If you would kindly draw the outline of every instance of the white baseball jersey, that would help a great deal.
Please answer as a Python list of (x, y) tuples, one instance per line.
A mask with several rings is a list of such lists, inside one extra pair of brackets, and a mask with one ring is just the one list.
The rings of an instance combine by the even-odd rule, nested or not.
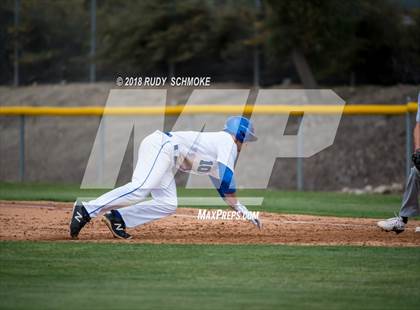
[(167, 133), (171, 136), (170, 140), (175, 149), (174, 154), (176, 158), (176, 168), (182, 171), (195, 174), (211, 175), (215, 177), (219, 177), (218, 163), (221, 163), (233, 171), (236, 158), (237, 158), (237, 148), (232, 137), (229, 133), (223, 131), (215, 132), (178, 131)]
[[(137, 165), (133, 173), (132, 181), (125, 185), (114, 189), (93, 200), (83, 203), (87, 211), (92, 218), (97, 216), (101, 212), (111, 208), (117, 208), (127, 227), (134, 227), (173, 214), (177, 207), (177, 194), (174, 176), (174, 167), (190, 173), (205, 174), (218, 177), (218, 163), (222, 163), (233, 171), (237, 153), (237, 148), (231, 135), (225, 132), (205, 132), (183, 131), (166, 133), (156, 131), (144, 139), (140, 145)], [(145, 200), (149, 195), (153, 197), (149, 200)]]

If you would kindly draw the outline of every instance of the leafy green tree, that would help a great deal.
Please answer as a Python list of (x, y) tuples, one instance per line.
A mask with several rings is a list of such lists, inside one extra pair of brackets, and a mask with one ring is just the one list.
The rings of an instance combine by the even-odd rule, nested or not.
[(155, 1), (134, 2), (120, 1), (106, 2), (100, 11), (99, 19), (105, 21), (100, 28), (100, 32), (102, 51), (100, 55), (100, 60), (103, 66), (111, 67), (117, 64), (120, 71), (126, 71), (134, 70), (141, 73), (162, 70), (166, 73), (168, 64), (181, 64), (187, 67), (189, 63), (195, 63), (200, 60), (206, 63), (207, 68), (219, 62), (229, 62), (242, 57), (244, 50), (248, 48), (246, 41), (252, 28), (247, 7), (242, 8), (226, 5), (216, 5), (213, 0), (204, 2), (196, 0), (178, 1), (167, 1), (159, 0)]
[(0, 21), (1, 19), (0, 28), (0, 84), (8, 84), (12, 83), (13, 79), (13, 61), (15, 32), (13, 28), (13, 21), (14, 17), (13, 4), (12, 0), (0, 1)]
[(273, 58), (286, 57), (290, 55), (302, 81), (309, 87), (316, 86), (315, 76), (321, 79), (327, 79), (334, 76), (337, 81), (353, 72), (365, 81), (387, 82), (386, 77), (392, 77), (392, 69), (389, 64), (392, 63), (392, 58), (397, 47), (401, 14), (399, 8), (395, 3), (379, 0), (360, 0), (350, 1), (328, 0), (306, 0), (284, 1), (266, 0), (267, 7), (266, 34), (269, 50)]
[(413, 9), (405, 13), (402, 23), (400, 25), (398, 40), (396, 40), (396, 47), (394, 50), (394, 55), (392, 65), (395, 72), (395, 77), (399, 82), (420, 83), (420, 8), (418, 9)]
[[(264, 57), (262, 72), (265, 64), (272, 79), (270, 83), (280, 81), (293, 66), (306, 87), (317, 87), (317, 81), (337, 84), (348, 81), (350, 76), (355, 76), (358, 83), (380, 83), (415, 82), (420, 80), (420, 11), (410, 8), (405, 10), (400, 7), (401, 1), (385, 0), (355, 0), (351, 1), (331, 0), (261, 0), (264, 9), (256, 15), (256, 0), (227, 1), (223, 0), (151, 0), (137, 1), (115, 0), (97, 0), (97, 67), (99, 79), (114, 79), (117, 73), (148, 74), (165, 74), (172, 71), (185, 75), (210, 75), (219, 80), (252, 81), (253, 52), (257, 46)], [(13, 82), (14, 40), (18, 38), (20, 49), (20, 74), (22, 83), (69, 81), (86, 81), (88, 77), (90, 34), (90, 0), (55, 1), (51, 0), (21, 0), (20, 27), (14, 28), (14, 0), (0, 1), (0, 83), (7, 84)]]
[[(102, 58), (108, 64), (124, 62), (127, 69), (134, 65), (141, 69), (149, 70), (159, 65), (186, 61), (201, 53), (205, 53), (208, 46), (210, 24), (209, 11), (206, 5), (197, 5), (196, 1), (183, 1), (176, 5), (174, 1), (147, 1), (141, 2), (121, 1), (106, 4), (102, 9), (101, 17), (107, 22), (101, 29), (101, 44), (103, 48)], [(113, 16), (108, 15), (113, 8), (119, 12)]]
[(17, 30), (13, 25), (14, 10), (14, 1), (9, 1), (0, 8), (0, 14), (7, 14), (9, 21), (8, 26), (0, 33), (6, 33), (7, 37), (5, 44), (5, 49), (9, 59), (13, 62), (13, 48), (14, 38), (18, 38), (20, 52), (19, 57), (20, 76), (23, 83), (54, 81), (60, 81), (64, 79), (80, 79), (87, 75), (87, 69), (85, 65), (87, 61), (88, 49), (87, 31), (89, 23), (85, 0), (63, 1), (46, 1), (26, 0), (20, 2), (20, 22)]

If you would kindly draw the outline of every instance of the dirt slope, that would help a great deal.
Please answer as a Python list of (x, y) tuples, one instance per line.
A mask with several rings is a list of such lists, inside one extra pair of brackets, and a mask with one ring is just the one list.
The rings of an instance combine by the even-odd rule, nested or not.
[(420, 226), (420, 221), (411, 221), (405, 232), (398, 235), (384, 232), (375, 226), (376, 219), (367, 219), (324, 217), (317, 216), (262, 213), (261, 218), (264, 224), (263, 228), (260, 232), (250, 224), (242, 221), (202, 220), (197, 219), (198, 209), (184, 208), (179, 208), (173, 216), (129, 230), (135, 239), (128, 241), (114, 239), (108, 229), (98, 218), (89, 223), (81, 233), (78, 241), (70, 240), (68, 232), (68, 227), (72, 205), (67, 203), (43, 202), (12, 202), (0, 201), (0, 240), (62, 241), (67, 242), (119, 242), (142, 243), (171, 243), (194, 244), (288, 244), (311, 245), (353, 245), (386, 246), (420, 246), (420, 233), (414, 233), (415, 226)]

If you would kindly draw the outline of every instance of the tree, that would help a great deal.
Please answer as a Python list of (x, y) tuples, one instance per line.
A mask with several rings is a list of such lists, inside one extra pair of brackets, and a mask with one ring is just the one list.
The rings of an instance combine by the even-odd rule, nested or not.
[[(23, 83), (53, 81), (59, 81), (65, 79), (80, 79), (88, 74), (81, 69), (87, 54), (87, 41), (86, 36), (88, 25), (88, 19), (84, 0), (75, 0), (70, 3), (62, 1), (43, 1), (28, 0), (21, 1), (20, 16), (20, 23), (17, 30), (10, 22), (5, 31), (0, 31), (8, 36), (5, 45), (7, 55), (10, 55), (4, 59), (12, 59), (13, 39), (17, 36), (19, 41), (20, 51), (20, 68), (22, 72), (21, 77)], [(13, 22), (14, 11), (13, 1), (7, 1), (0, 9), (1, 14), (6, 14)]]
[(103, 15), (108, 15), (111, 10), (110, 6), (118, 8), (118, 13), (112, 16), (108, 16), (107, 21), (101, 32), (101, 44), (103, 48), (102, 59), (106, 58), (108, 63), (122, 62), (126, 63), (126, 69), (133, 65), (142, 70), (149, 70), (158, 65), (187, 61), (198, 54), (205, 53), (208, 45), (210, 24), (209, 11), (206, 5), (197, 5), (192, 1), (181, 2), (175, 6), (175, 1), (160, 1), (139, 2), (123, 1), (117, 4), (114, 2), (102, 8)]
[[(386, 76), (392, 76), (392, 70), (388, 65), (392, 63), (399, 35), (399, 27), (401, 19), (401, 13), (397, 4), (388, 1), (370, 0), (341, 1), (337, 0), (306, 0), (284, 1), (266, 0), (268, 15), (266, 22), (268, 47), (274, 57), (284, 57), (291, 54), (297, 72), (305, 86), (310, 88), (316, 85), (314, 75), (321, 79), (334, 77), (335, 80), (342, 80), (345, 75), (349, 76), (351, 71), (362, 77), (367, 77), (365, 81), (387, 82)], [(384, 70), (389, 74), (384, 77)]]

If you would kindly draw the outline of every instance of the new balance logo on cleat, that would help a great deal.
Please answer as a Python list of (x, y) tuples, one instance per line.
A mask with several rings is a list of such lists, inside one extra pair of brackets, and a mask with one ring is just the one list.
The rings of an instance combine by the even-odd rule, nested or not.
[(78, 237), (79, 233), (81, 230), (91, 219), (87, 211), (83, 205), (82, 203), (75, 202), (73, 212), (72, 218), (70, 224), (70, 234), (71, 238), (75, 239)]
[(118, 211), (114, 210), (111, 210), (111, 211), (107, 213), (103, 216), (102, 220), (107, 226), (115, 238), (124, 239), (130, 239), (133, 237), (125, 231), (126, 226), (121, 216)]
[(78, 215), (75, 215), (75, 219), (80, 223), (83, 218), (83, 215), (81, 213), (77, 211), (76, 214)]
[(114, 223), (114, 227), (115, 226), (117, 227), (114, 229), (122, 231), (125, 229), (122, 228), (122, 224), (120, 223)]

